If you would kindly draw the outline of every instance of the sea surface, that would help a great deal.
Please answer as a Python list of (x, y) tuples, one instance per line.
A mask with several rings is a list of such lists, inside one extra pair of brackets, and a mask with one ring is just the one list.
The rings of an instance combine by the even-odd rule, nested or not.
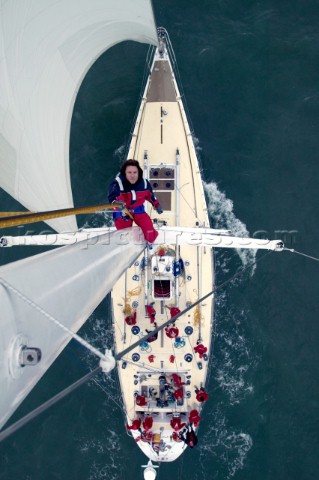
[[(319, 258), (319, 199), (319, 2), (312, 0), (201, 0), (154, 0), (157, 24), (167, 28), (174, 48), (202, 167), (212, 226), (227, 227), (237, 234), (283, 239), (289, 247)], [(177, 462), (160, 466), (158, 479), (269, 480), (315, 480), (319, 478), (319, 281), (319, 262), (290, 252), (264, 254), (230, 251), (216, 251), (216, 284), (228, 281), (216, 297), (213, 360), (208, 382), (210, 397), (203, 414), (197, 448), (189, 449)], [(133, 480), (142, 478), (142, 466), (146, 459), (125, 431), (117, 382), (113, 374), (110, 379), (97, 378), (59, 403), (0, 445), (0, 480)], [(76, 100), (72, 122), (70, 150), (72, 184), (75, 205), (94, 204), (105, 201), (108, 185), (123, 160), (141, 90), (147, 45), (126, 42), (105, 53), (88, 72)], [(12, 419), (17, 419), (95, 367), (97, 360), (72, 341)], [(111, 344), (109, 299), (105, 299), (79, 333), (100, 349)], [(24, 257), (25, 253), (11, 249), (1, 251), (1, 264)], [(96, 215), (79, 219), (80, 225), (102, 225), (105, 219)], [(9, 196), (1, 192), (0, 198), (2, 209), (17, 208)], [(233, 277), (240, 268), (243, 273)]]

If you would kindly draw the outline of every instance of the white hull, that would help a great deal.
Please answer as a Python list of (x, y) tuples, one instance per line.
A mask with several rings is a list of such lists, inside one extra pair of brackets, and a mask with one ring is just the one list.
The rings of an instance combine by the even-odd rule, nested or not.
[[(187, 447), (183, 441), (175, 441), (172, 436), (174, 431), (170, 425), (171, 416), (180, 414), (181, 422), (187, 422), (190, 410), (196, 409), (200, 412), (202, 406), (196, 399), (195, 386), (200, 387), (205, 385), (211, 348), (213, 297), (181, 317), (176, 322), (181, 340), (179, 344), (162, 330), (155, 341), (136, 348), (118, 362), (118, 371), (127, 421), (130, 425), (134, 419), (141, 418), (142, 423), (148, 413), (153, 417), (152, 434), (147, 442), (142, 440), (140, 431), (133, 431), (136, 443), (149, 459), (157, 462), (172, 461), (178, 458)], [(209, 223), (201, 176), (193, 140), (175, 79), (166, 53), (162, 56), (156, 51), (152, 73), (145, 90), (132, 138), (128, 156), (139, 161), (144, 171), (144, 176), (149, 179), (165, 213), (160, 216), (148, 205), (148, 213), (159, 222), (166, 221), (168, 227), (208, 228)], [(122, 351), (153, 327), (146, 314), (145, 305), (152, 303), (156, 311), (156, 322), (159, 327), (170, 318), (169, 306), (178, 307), (181, 311), (212, 290), (214, 279), (212, 248), (176, 243), (164, 247), (165, 255), (161, 257), (157, 255), (162, 248), (157, 241), (152, 250), (147, 250), (118, 281), (112, 292), (113, 322), (116, 352)], [(173, 373), (177, 373), (185, 383), (183, 400), (177, 404), (167, 391), (160, 393), (159, 377), (164, 375), (169, 384)], [(183, 275), (175, 277), (172, 272), (172, 261), (182, 258), (185, 268)], [(132, 326), (125, 324), (125, 317), (131, 312), (136, 312), (138, 334), (132, 333)], [(200, 359), (194, 348), (199, 340), (207, 349), (207, 359)], [(146, 396), (147, 405), (142, 407), (135, 404), (136, 393)], [(162, 401), (161, 407), (158, 398)]]

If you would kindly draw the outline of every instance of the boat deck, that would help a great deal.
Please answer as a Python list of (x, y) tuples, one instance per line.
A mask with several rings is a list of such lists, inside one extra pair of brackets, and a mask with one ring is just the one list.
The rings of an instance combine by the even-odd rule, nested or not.
[(159, 60), (155, 62), (154, 67), (151, 78), (149, 88), (147, 92), (147, 102), (176, 102), (176, 93), (173, 81), (172, 76), (171, 70), (168, 61)]
[[(180, 418), (181, 423), (188, 422), (189, 411), (196, 409), (199, 413), (203, 405), (196, 399), (196, 389), (205, 385), (211, 346), (212, 318), (212, 302), (210, 299), (179, 317), (172, 332), (162, 330), (154, 341), (143, 342), (117, 364), (128, 424), (139, 418), (142, 423), (140, 430), (131, 431), (139, 446), (150, 459), (157, 461), (171, 461), (178, 457), (185, 448), (185, 443), (174, 437), (174, 430), (170, 424), (172, 418)], [(147, 207), (155, 225), (159, 228), (164, 224), (171, 226), (198, 227), (209, 226), (208, 217), (198, 162), (192, 137), (177, 87), (167, 57), (162, 58), (157, 54), (149, 83), (146, 89), (133, 135), (128, 158), (136, 158), (144, 169), (144, 176), (149, 179), (164, 211), (160, 216), (151, 208)], [(120, 352), (154, 329), (170, 319), (176, 307), (182, 311), (211, 290), (213, 286), (213, 262), (211, 249), (185, 245), (162, 245), (155, 242), (152, 248), (148, 248), (118, 281), (112, 293), (113, 322), (116, 350)], [(152, 416), (153, 424), (150, 435), (143, 437), (143, 423), (147, 416)], [(194, 350), (200, 343), (208, 350), (202, 357)], [(154, 308), (155, 322), (148, 315), (146, 306)], [(139, 405), (137, 399), (141, 396), (146, 405)], [(179, 376), (181, 380), (174, 381), (174, 374)]]

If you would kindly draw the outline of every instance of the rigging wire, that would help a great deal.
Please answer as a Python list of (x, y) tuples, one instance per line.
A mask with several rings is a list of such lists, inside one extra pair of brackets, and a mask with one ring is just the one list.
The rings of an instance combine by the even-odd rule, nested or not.
[(155, 369), (155, 368), (150, 366), (147, 364), (139, 362), (135, 362), (126, 357), (124, 357), (123, 360), (124, 361), (128, 363), (133, 364), (137, 366), (141, 367), (141, 369), (144, 369), (154, 373), (160, 374), (163, 371), (161, 370)]
[(108, 399), (113, 401), (117, 407), (122, 408), (122, 405), (113, 398), (106, 390), (97, 380), (98, 379), (92, 378), (93, 382), (104, 392)]
[[(0, 442), (4, 440), (40, 414), (75, 390), (102, 371), (102, 368), (99, 366), (66, 388), (19, 420), (11, 425), (0, 433)], [(147, 341), (148, 338), (154, 335), (154, 332), (158, 332), (164, 329), (165, 327), (174, 322), (183, 315), (210, 296), (211, 296), (245, 271), (249, 265), (246, 265), (239, 269), (231, 277), (215, 287), (215, 288), (193, 304), (170, 319), (159, 327), (148, 334), (142, 337), (136, 342), (115, 356), (115, 360), (118, 360), (135, 348), (141, 343)], [(270, 254), (274, 252), (268, 251), (257, 260), (256, 263)]]
[(5, 278), (0, 277), (0, 283), (5, 287), (16, 295), (23, 301), (40, 313), (46, 318), (71, 336), (75, 340), (90, 351), (92, 353), (97, 356), (103, 361), (106, 357), (101, 352), (91, 345), (77, 334), (72, 331), (60, 322), (54, 317), (45, 310), (19, 291), (4, 279)]
[(98, 367), (93, 370), (72, 384), (32, 411), (28, 414), (23, 417), (19, 420), (11, 425), (0, 433), (0, 442), (4, 440), (12, 434), (21, 428), (26, 424), (33, 419), (63, 398), (76, 389), (85, 383), (97, 374), (102, 371), (102, 367)]
[(319, 258), (314, 257), (304, 253), (294, 250), (296, 249), (291, 249), (285, 248), (282, 250), (287, 251), (301, 255), (316, 261), (319, 261)]
[(186, 197), (185, 197), (181, 191), (182, 188), (188, 184), (188, 183), (181, 185), (177, 190), (187, 205), (190, 209), (192, 213), (194, 216), (195, 220), (199, 221), (202, 226), (202, 223), (200, 219), (198, 217), (196, 213), (195, 208), (192, 208)]

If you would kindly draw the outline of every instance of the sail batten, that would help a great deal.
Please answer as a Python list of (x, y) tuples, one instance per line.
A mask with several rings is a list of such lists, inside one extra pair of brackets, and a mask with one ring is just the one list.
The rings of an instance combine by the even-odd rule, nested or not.
[[(76, 0), (44, 0), (40, 2), (10, 0), (0, 3), (1, 26), (0, 36), (0, 186), (29, 210), (42, 211), (73, 207), (73, 201), (70, 183), (69, 162), (69, 143), (71, 116), (76, 95), (82, 80), (90, 66), (105, 50), (126, 39), (155, 44), (157, 39), (151, 4), (149, 0)], [(56, 231), (73, 231), (77, 230), (75, 217), (47, 221)]]

